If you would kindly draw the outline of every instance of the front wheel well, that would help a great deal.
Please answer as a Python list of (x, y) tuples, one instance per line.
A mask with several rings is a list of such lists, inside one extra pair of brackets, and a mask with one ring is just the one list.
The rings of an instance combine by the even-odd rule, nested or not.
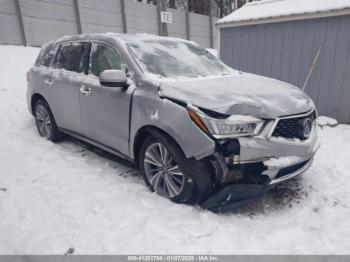
[(143, 143), (146, 138), (150, 136), (157, 137), (157, 135), (161, 135), (165, 137), (175, 143), (182, 152), (183, 152), (182, 148), (179, 145), (171, 135), (170, 135), (165, 131), (157, 127), (153, 126), (145, 126), (138, 130), (138, 131), (135, 137), (134, 143), (133, 145), (134, 161), (137, 167), (139, 168), (139, 155), (142, 143)]

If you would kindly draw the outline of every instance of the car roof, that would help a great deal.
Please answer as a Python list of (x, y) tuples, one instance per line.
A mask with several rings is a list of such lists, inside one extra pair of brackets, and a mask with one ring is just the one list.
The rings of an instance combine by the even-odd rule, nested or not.
[(194, 42), (179, 38), (171, 37), (166, 37), (149, 34), (129, 34), (115, 33), (111, 33), (107, 32), (109, 33), (88, 34), (76, 35), (64, 36), (52, 42), (57, 43), (65, 42), (70, 41), (82, 41), (101, 40), (120, 41), (125, 43), (130, 42), (135, 42), (151, 40), (159, 40), (157, 41), (163, 40), (179, 42), (185, 42), (195, 44)]

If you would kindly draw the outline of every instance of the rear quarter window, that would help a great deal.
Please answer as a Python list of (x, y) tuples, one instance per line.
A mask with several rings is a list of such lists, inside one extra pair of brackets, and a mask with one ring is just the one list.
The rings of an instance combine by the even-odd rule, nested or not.
[(42, 48), (36, 63), (37, 66), (42, 66), (49, 67), (55, 55), (56, 46), (54, 44), (50, 44), (43, 47)]

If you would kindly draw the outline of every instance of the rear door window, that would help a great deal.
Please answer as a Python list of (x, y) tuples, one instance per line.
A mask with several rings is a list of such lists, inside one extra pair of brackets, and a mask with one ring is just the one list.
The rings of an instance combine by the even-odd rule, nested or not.
[(121, 70), (123, 62), (119, 53), (111, 47), (105, 44), (99, 43), (92, 43), (91, 48), (89, 64), (90, 69), (90, 73), (98, 77), (102, 71), (107, 70), (115, 69), (116, 70)]
[(84, 58), (88, 48), (88, 45), (84, 43), (73, 43), (62, 45), (59, 51), (56, 61), (56, 68), (74, 72), (81, 73), (85, 71), (84, 68), (85, 59)]
[(53, 60), (55, 54), (56, 48), (57, 47), (53, 44), (46, 45), (48, 46), (43, 47), (37, 60), (36, 65), (41, 66), (49, 67), (51, 65), (51, 61)]

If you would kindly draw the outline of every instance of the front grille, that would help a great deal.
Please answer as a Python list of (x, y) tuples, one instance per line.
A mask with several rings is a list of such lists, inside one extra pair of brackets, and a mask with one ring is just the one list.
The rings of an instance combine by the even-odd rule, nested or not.
[(303, 167), (307, 164), (309, 160), (302, 162), (291, 166), (280, 169), (275, 178), (275, 179), (278, 178), (282, 177), (297, 171)]
[(307, 139), (304, 134), (304, 128), (302, 123), (307, 119), (311, 119), (312, 125), (316, 118), (316, 113), (314, 110), (313, 112), (306, 116), (291, 118), (280, 119), (275, 128), (272, 134), (273, 137), (281, 137), (289, 139), (293, 139), (297, 138), (298, 139), (303, 140)]

